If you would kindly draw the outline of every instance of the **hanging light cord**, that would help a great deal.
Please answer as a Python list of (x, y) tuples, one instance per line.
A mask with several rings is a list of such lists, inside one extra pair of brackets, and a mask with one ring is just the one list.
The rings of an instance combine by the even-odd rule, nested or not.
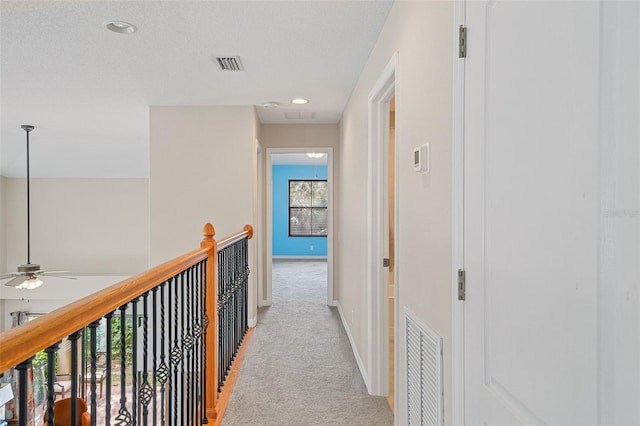
[(27, 169), (26, 167), (27, 173), (27, 264), (30, 264), (30, 177), (29, 162), (30, 164), (29, 157), (29, 134), (32, 129), (25, 129), (27, 136), (26, 155), (27, 153)]

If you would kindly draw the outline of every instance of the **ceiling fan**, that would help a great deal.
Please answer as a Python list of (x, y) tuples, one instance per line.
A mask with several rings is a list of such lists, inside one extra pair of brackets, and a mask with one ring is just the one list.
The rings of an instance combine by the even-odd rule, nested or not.
[(27, 263), (17, 267), (17, 272), (13, 272), (0, 275), (0, 280), (13, 278), (4, 285), (14, 287), (18, 289), (34, 289), (41, 286), (43, 282), (38, 276), (54, 276), (67, 279), (75, 279), (75, 277), (71, 277), (59, 275), (70, 271), (40, 271), (40, 265), (31, 263), (30, 258), (30, 184), (29, 161), (29, 134), (35, 127), (31, 125), (22, 125), (21, 127), (26, 133), (27, 175)]

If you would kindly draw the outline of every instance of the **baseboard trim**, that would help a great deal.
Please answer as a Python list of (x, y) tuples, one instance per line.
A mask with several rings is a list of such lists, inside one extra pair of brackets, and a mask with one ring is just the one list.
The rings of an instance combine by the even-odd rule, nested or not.
[(352, 349), (354, 356), (362, 377), (366, 385), (368, 392), (370, 393), (369, 385), (369, 381), (368, 374), (365, 368), (361, 358), (357, 350), (357, 348), (344, 314), (343, 310), (339, 301), (335, 301), (335, 305), (337, 308), (344, 329), (346, 333)]

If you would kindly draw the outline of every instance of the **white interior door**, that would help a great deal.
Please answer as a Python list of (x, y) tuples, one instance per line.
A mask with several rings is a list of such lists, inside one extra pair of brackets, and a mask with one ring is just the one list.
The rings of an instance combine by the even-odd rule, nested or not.
[(467, 2), (468, 52), (466, 60), (465, 101), (464, 256), (467, 284), (464, 331), (465, 351), (465, 424), (544, 424), (585, 425), (598, 423), (597, 297), (598, 287), (598, 135), (600, 4), (596, 2), (478, 1)]

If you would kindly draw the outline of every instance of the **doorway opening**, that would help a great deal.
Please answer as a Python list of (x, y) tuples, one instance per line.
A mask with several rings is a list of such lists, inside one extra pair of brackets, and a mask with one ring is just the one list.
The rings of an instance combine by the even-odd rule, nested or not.
[(397, 215), (396, 143), (398, 131), (396, 124), (398, 115), (396, 85), (396, 72), (398, 56), (396, 52), (388, 63), (369, 96), (369, 163), (368, 178), (369, 212), (368, 230), (370, 238), (368, 243), (369, 327), (369, 392), (374, 395), (387, 396), (391, 408), (395, 407), (397, 402), (397, 367), (398, 345), (395, 338), (398, 334), (398, 314), (397, 297), (399, 284), (397, 263), (398, 243), (395, 233), (397, 226)]
[(266, 242), (266, 275), (260, 305), (267, 306), (272, 304), (273, 268), (274, 260), (297, 260), (304, 265), (304, 261), (326, 261), (326, 295), (327, 305), (334, 307), (333, 286), (333, 148), (315, 148), (268, 148), (266, 158)]

